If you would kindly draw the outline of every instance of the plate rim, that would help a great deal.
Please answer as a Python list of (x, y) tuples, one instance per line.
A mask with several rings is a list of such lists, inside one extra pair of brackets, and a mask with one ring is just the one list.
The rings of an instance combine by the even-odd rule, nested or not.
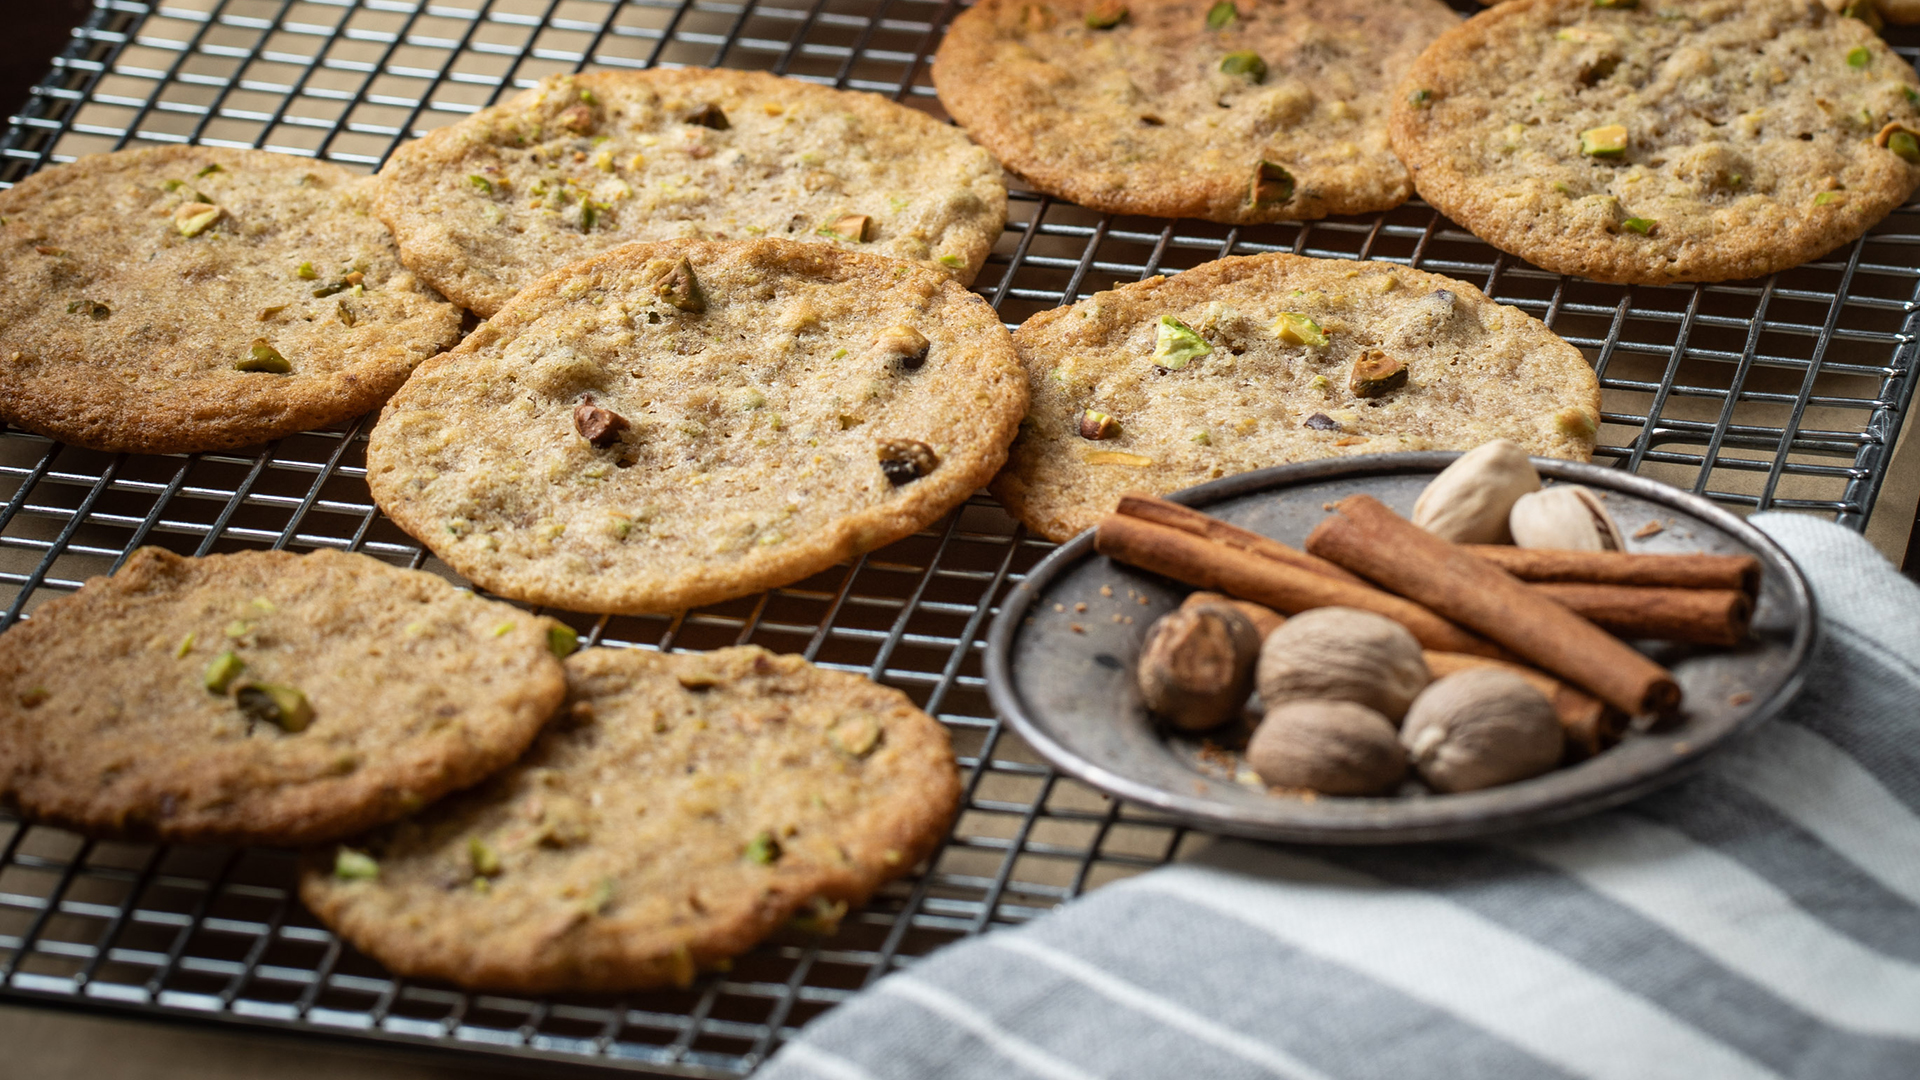
[[(1801, 692), (1821, 635), (1817, 604), (1799, 565), (1774, 540), (1741, 518), (1699, 496), (1659, 481), (1591, 463), (1532, 457), (1531, 461), (1542, 477), (1618, 491), (1686, 513), (1731, 536), (1780, 569), (1794, 619), (1788, 674), (1768, 697), (1723, 733), (1677, 754), (1660, 768), (1561, 802), (1493, 810), (1471, 819), (1435, 820), (1401, 825), (1363, 821), (1340, 824), (1292, 824), (1245, 820), (1219, 800), (1170, 791), (1122, 775), (1061, 745), (1029, 714), (1013, 684), (1012, 644), (1024, 619), (1047, 585), (1069, 568), (1093, 556), (1093, 529), (1085, 530), (1040, 560), (1004, 598), (988, 633), (983, 666), (988, 699), (995, 712), (1054, 768), (1122, 801), (1153, 810), (1209, 832), (1291, 842), (1330, 844), (1427, 842), (1487, 835), (1581, 816), (1637, 799), (1689, 776), (1722, 747), (1778, 713)], [(1325, 459), (1274, 466), (1228, 476), (1161, 497), (1199, 509), (1235, 497), (1340, 478), (1441, 470), (1464, 453), (1456, 451), (1415, 451)]]

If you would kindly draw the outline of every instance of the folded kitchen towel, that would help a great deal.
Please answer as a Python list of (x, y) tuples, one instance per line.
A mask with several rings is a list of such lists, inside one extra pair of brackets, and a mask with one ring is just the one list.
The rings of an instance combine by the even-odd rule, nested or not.
[(1497, 1078), (1912, 1080), (1920, 1076), (1920, 595), (1853, 532), (1807, 517), (1767, 513), (1751, 519), (1791, 552), (1811, 581), (1825, 625), (1805, 692), (1786, 712), (1725, 749), (1696, 777), (1617, 811), (1480, 842), (1393, 848), (1306, 848), (1217, 840), (1196, 859), (1106, 887), (1031, 923), (954, 946), (885, 979), (807, 1028), (768, 1063), (757, 1080), (1051, 1080), (1279, 1077), (1478, 1080)]

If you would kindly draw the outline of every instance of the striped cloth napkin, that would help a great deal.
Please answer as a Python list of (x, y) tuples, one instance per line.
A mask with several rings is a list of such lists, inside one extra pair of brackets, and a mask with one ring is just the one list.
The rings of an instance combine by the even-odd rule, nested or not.
[(1786, 714), (1725, 749), (1701, 775), (1617, 811), (1482, 842), (1386, 849), (1285, 847), (1217, 840), (1196, 859), (1109, 886), (1034, 922), (946, 949), (826, 1014), (772, 1059), (757, 1080), (1051, 1080), (1279, 1077), (1477, 1080), (1500, 1078), (1915, 1080), (1920, 1074), (1920, 594), (1854, 533), (1812, 518), (1767, 513), (1751, 519), (1788, 549), (1812, 581), (1825, 629), (1805, 692)]

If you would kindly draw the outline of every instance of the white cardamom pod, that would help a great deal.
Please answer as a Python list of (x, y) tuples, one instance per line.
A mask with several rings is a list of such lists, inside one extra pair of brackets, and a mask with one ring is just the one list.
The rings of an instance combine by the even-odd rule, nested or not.
[(1624, 538), (1595, 492), (1578, 485), (1562, 484), (1522, 497), (1513, 505), (1510, 516), (1510, 529), (1515, 543), (1518, 547), (1594, 551), (1625, 550)]
[(1485, 443), (1463, 455), (1434, 478), (1422, 493), (1414, 507), (1411, 522), (1437, 536), (1456, 543), (1505, 543), (1508, 539), (1509, 513), (1520, 496), (1540, 490), (1540, 480), (1524, 449), (1511, 440), (1501, 439)]

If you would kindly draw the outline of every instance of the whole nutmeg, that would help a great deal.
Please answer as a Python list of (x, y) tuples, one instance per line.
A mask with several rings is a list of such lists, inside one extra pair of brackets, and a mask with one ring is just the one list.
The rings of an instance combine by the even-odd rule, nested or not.
[(1547, 772), (1561, 762), (1565, 735), (1549, 700), (1518, 675), (1496, 668), (1472, 668), (1437, 680), (1413, 702), (1399, 736), (1415, 766), (1427, 783), (1440, 792), (1463, 792), (1514, 782)]
[(1371, 795), (1391, 791), (1405, 776), (1408, 761), (1391, 722), (1379, 712), (1349, 701), (1305, 699), (1290, 701), (1270, 710), (1251, 738), (1245, 754), (1247, 762), (1268, 785), (1307, 789), (1330, 795)]
[(1505, 543), (1508, 539), (1509, 515), (1516, 501), (1526, 494), (1540, 489), (1541, 482), (1524, 449), (1511, 440), (1499, 439), (1484, 444), (1464, 454), (1434, 478), (1423, 491), (1413, 507), (1412, 523), (1439, 537), (1457, 543)]
[(1205, 604), (1169, 612), (1150, 626), (1137, 667), (1138, 684), (1148, 708), (1182, 730), (1198, 731), (1212, 728), (1239, 714), (1250, 693), (1254, 666), (1260, 650), (1260, 638), (1249, 618), (1226, 604)]
[(1256, 681), (1263, 705), (1269, 709), (1295, 699), (1329, 699), (1353, 702), (1370, 708), (1397, 724), (1417, 694), (1432, 680), (1418, 641), (1406, 628), (1382, 615), (1352, 608), (1332, 607), (1315, 609), (1293, 616), (1267, 636), (1261, 650)]
[(1510, 508), (1509, 523), (1514, 542), (1518, 547), (1595, 551), (1619, 551), (1625, 548), (1624, 538), (1599, 497), (1589, 489), (1579, 485), (1560, 484), (1522, 497)]

